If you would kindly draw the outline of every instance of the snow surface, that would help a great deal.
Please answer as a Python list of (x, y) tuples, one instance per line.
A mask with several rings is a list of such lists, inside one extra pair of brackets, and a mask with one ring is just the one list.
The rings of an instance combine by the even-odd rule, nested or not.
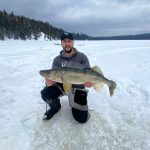
[(61, 98), (62, 109), (50, 120), (47, 122), (42, 122), (42, 117), (45, 110), (45, 105), (40, 96), (40, 90), (42, 90), (44, 83), (43, 79), (39, 74), (39, 70), (50, 68), (54, 57), (61, 51), (60, 41), (43, 41), (45, 40), (33, 41), (8, 40), (4, 41), (0, 41), (0, 124), (0, 150), (85, 150), (150, 150), (150, 50), (150, 41), (143, 40), (139, 41), (75, 41), (75, 47), (86, 54), (90, 60), (91, 66), (97, 65), (101, 67), (106, 77), (117, 82), (117, 88), (113, 97), (109, 96), (108, 88), (106, 85), (99, 94), (91, 88), (89, 91), (88, 102), (91, 116), (88, 122), (84, 124), (80, 124), (73, 119), (67, 97), (65, 96)]

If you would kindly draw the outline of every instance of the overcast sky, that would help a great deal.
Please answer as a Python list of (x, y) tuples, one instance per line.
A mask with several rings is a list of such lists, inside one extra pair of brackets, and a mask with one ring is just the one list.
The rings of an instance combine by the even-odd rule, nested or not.
[(9, 12), (13, 11), (15, 15), (22, 15), (27, 17), (36, 19), (46, 21), (55, 26), (63, 29), (69, 32), (76, 32), (74, 33), (80, 32), (85, 33), (92, 36), (103, 36), (118, 35), (129, 34), (150, 33), (150, 0), (69, 0), (13, 0), (0, 0), (0, 10), (5, 10)]

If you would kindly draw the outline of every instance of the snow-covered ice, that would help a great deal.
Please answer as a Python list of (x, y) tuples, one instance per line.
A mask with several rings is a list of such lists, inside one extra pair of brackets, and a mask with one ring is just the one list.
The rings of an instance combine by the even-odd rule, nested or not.
[(38, 74), (39, 70), (50, 68), (54, 57), (61, 51), (60, 41), (42, 41), (44, 40), (34, 41), (7, 40), (5, 41), (0, 41), (0, 124), (0, 149), (15, 150), (98, 150), (150, 150), (150, 50), (150, 41), (143, 40), (139, 41), (75, 41), (75, 47), (80, 51), (84, 52), (88, 57), (92, 66), (97, 65), (101, 67), (105, 76), (117, 82), (117, 88), (113, 97), (109, 96), (108, 88), (106, 85), (99, 94), (92, 89), (89, 90), (88, 102), (91, 116), (88, 122), (84, 124), (80, 124), (73, 119), (67, 97), (65, 96), (61, 98), (62, 109), (50, 120), (47, 122), (42, 122), (42, 116), (45, 111), (45, 105), (40, 96), (40, 90), (43, 88), (44, 84), (43, 78)]

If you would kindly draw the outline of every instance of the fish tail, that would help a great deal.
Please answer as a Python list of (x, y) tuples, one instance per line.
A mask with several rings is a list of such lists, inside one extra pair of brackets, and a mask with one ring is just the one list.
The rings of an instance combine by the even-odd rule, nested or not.
[(112, 95), (113, 97), (114, 91), (117, 86), (116, 82), (115, 82), (111, 80), (110, 81), (109, 91), (111, 97)]

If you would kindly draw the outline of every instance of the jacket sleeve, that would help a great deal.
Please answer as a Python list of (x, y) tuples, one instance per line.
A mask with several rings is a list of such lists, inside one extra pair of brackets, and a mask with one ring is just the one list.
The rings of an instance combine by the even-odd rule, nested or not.
[(61, 67), (60, 66), (60, 65), (58, 57), (55, 57), (52, 64), (52, 69), (55, 68)]
[(85, 66), (86, 69), (90, 69), (91, 68), (88, 57), (85, 55), (84, 54), (81, 62), (81, 63), (84, 67)]

